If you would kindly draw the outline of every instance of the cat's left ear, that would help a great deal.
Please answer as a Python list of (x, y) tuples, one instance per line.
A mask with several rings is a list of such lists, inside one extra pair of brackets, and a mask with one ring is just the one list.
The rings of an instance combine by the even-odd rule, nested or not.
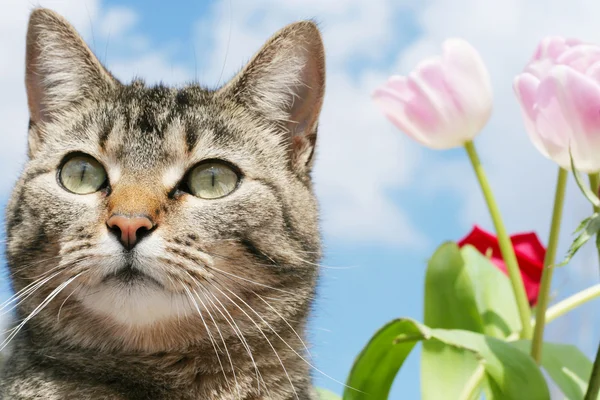
[[(48, 9), (38, 8), (31, 12), (27, 33), (26, 54), (26, 73), (25, 80), (31, 121), (34, 125), (51, 121), (60, 113), (91, 99), (101, 98), (104, 92), (112, 89), (120, 83), (104, 68), (77, 32), (63, 17)], [(34, 154), (40, 143), (45, 139), (37, 129), (31, 129), (29, 139), (29, 153)]]
[(288, 25), (273, 36), (251, 60), (240, 73), (218, 92), (240, 101), (281, 126), (288, 138), (290, 147), (292, 167), (300, 174), (307, 174), (312, 167), (314, 148), (316, 143), (317, 127), (325, 90), (325, 59), (323, 43), (317, 25), (311, 21), (303, 21)]

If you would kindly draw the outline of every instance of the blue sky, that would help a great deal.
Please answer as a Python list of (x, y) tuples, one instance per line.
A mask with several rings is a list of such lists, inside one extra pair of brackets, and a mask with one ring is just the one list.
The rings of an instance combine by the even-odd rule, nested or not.
[[(64, 14), (79, 28), (102, 61), (126, 82), (136, 74), (152, 82), (182, 83), (196, 79), (212, 88), (232, 76), (272, 33), (287, 23), (303, 18), (315, 18), (322, 28), (327, 54), (328, 84), (319, 137), (315, 181), (322, 208), (325, 254), (318, 300), (309, 330), (317, 367), (338, 380), (344, 381), (354, 358), (378, 327), (400, 315), (422, 320), (423, 277), (427, 258), (442, 241), (460, 239), (474, 223), (491, 228), (481, 196), (462, 150), (436, 152), (421, 148), (398, 132), (373, 105), (369, 97), (372, 90), (393, 73), (406, 74), (420, 58), (438, 53), (440, 44), (446, 37), (459, 36), (468, 39), (481, 53), (490, 70), (495, 92), (495, 110), (490, 122), (476, 141), (510, 232), (536, 230), (546, 242), (556, 167), (537, 153), (526, 137), (511, 86), (513, 76), (520, 71), (541, 38), (549, 34), (568, 35), (599, 43), (600, 31), (592, 17), (600, 12), (600, 5), (574, 0), (567, 11), (560, 1), (502, 1), (458, 0), (405, 1), (363, 0), (210, 1), (186, 0), (175, 3), (156, 0), (101, 1), (51, 0), (39, 2)], [(25, 25), (30, 4), (20, 0), (9, 0), (0, 24), (0, 118), (3, 122), (0, 164), (5, 172), (0, 177), (0, 204), (4, 204), (24, 158), (27, 111), (22, 83)], [(592, 355), (599, 338), (593, 304), (549, 327), (549, 339), (576, 344)], [(587, 247), (570, 266), (557, 272), (553, 291), (558, 300), (599, 280), (593, 249)], [(413, 353), (397, 379), (391, 399), (419, 399), (419, 353)], [(570, 181), (560, 253), (564, 254), (573, 229), (589, 210)], [(342, 386), (316, 373), (316, 383), (341, 394)], [(5, 278), (1, 297), (9, 296)]]

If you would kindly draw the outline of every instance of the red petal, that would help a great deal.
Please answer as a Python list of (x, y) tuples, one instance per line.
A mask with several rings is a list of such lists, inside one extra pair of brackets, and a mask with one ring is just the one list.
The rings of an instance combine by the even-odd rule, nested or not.
[[(530, 305), (534, 305), (537, 301), (541, 277), (543, 269), (543, 261), (545, 256), (546, 250), (535, 233), (529, 232), (510, 236), (514, 247), (525, 289)], [(491, 248), (491, 261), (495, 265), (502, 271), (507, 274), (506, 266), (502, 258), (498, 243), (496, 236), (482, 229), (475, 224), (472, 231), (465, 237), (458, 242), (459, 247), (469, 244), (475, 247), (481, 254), (486, 255)]]

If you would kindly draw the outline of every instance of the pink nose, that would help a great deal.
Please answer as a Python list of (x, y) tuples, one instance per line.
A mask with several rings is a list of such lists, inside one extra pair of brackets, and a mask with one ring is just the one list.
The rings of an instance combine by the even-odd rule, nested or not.
[(131, 250), (141, 238), (145, 236), (154, 228), (154, 224), (148, 217), (142, 216), (137, 216), (131, 217), (123, 215), (112, 215), (107, 221), (107, 225), (110, 231), (112, 231), (119, 239), (123, 246), (129, 250)]

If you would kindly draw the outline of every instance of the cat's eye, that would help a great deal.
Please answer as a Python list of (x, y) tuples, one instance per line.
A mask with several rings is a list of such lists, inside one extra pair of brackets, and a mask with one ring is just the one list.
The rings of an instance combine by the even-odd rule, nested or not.
[(106, 172), (100, 163), (92, 157), (84, 154), (71, 157), (60, 167), (59, 178), (60, 182), (65, 189), (76, 194), (88, 194), (96, 192), (105, 186), (107, 179)]
[(205, 199), (214, 199), (226, 196), (235, 190), (239, 181), (239, 176), (231, 167), (223, 163), (217, 162), (207, 162), (197, 166), (188, 174), (187, 183), (190, 193), (197, 197)]

